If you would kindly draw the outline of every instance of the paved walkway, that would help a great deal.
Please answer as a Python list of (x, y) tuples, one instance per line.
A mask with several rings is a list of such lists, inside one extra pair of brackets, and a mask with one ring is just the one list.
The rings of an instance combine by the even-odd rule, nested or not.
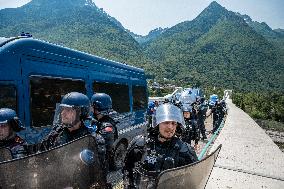
[(216, 163), (214, 167), (206, 187), (206, 189), (260, 189), (264, 188), (271, 189), (284, 189), (284, 154), (260, 126), (257, 125), (252, 118), (240, 109), (238, 108), (229, 100), (228, 100), (229, 111), (226, 122), (219, 136), (218, 136), (211, 149), (212, 152), (219, 144), (223, 145)]

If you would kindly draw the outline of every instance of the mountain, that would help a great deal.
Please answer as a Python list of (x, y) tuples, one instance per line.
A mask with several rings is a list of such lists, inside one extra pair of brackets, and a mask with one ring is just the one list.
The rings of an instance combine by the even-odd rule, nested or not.
[(160, 27), (150, 31), (147, 36), (138, 35), (134, 33), (129, 30), (127, 30), (130, 35), (141, 45), (142, 45), (156, 39), (159, 36), (165, 31), (168, 29), (166, 28), (163, 29), (163, 28)]
[(273, 30), (264, 22), (258, 23), (260, 22), (254, 21), (247, 15), (242, 15), (238, 13), (237, 14), (237, 15), (243, 18), (249, 26), (253, 28), (255, 31), (263, 36), (269, 41), (277, 47), (282, 49), (283, 51), (284, 49), (284, 30), (279, 29)]
[(279, 29), (275, 29), (274, 31), (281, 34), (284, 34), (284, 29), (277, 28)]
[[(154, 40), (149, 43), (146, 48), (146, 54), (158, 61), (162, 57), (164, 58), (166, 54), (170, 53), (171, 54), (176, 54), (183, 53), (188, 50), (196, 41), (198, 39), (217, 23), (219, 19), (224, 18), (228, 11), (217, 3), (213, 2), (195, 19), (191, 21), (186, 21), (176, 25), (170, 28)], [(160, 45), (167, 48), (167, 52), (162, 48), (159, 49)], [(169, 53), (168, 50), (172, 50)], [(178, 43), (178, 47), (176, 46)]]
[(161, 78), (173, 79), (176, 83), (191, 84), (201, 84), (204, 86), (213, 86), (233, 89), (243, 91), (264, 91), (271, 90), (284, 91), (284, 83), (284, 57), (279, 49), (260, 33), (256, 32), (254, 28), (248, 25), (244, 19), (233, 12), (227, 10), (216, 2), (213, 2), (205, 9), (192, 21), (186, 21), (169, 28), (155, 39), (146, 45), (144, 49), (146, 55), (155, 62), (155, 66), (160, 69), (153, 70), (153, 72), (158, 72)]
[(121, 23), (96, 6), (91, 0), (34, 0), (19, 8), (12, 8), (0, 10), (0, 36), (18, 36), (22, 31), (31, 33), (36, 38), (65, 46), (121, 62), (144, 68), (148, 76), (160, 82), (166, 81), (180, 86), (187, 85), (199, 85), (203, 87), (213, 86), (241, 91), (279, 91), (284, 92), (284, 47), (283, 38), (284, 30), (280, 29), (273, 30), (266, 24), (253, 21), (249, 16), (236, 13), (227, 10), (216, 2), (213, 2), (206, 8), (193, 20), (180, 23), (170, 28), (158, 28), (152, 31), (146, 36), (137, 35), (124, 28)]
[(31, 33), (33, 37), (79, 50), (114, 60), (138, 66), (143, 65), (147, 62), (139, 45), (125, 30), (121, 24), (114, 18), (105, 13), (102, 9), (100, 9), (90, 0), (32, 0), (31, 2), (19, 8), (10, 8), (0, 10), (0, 36), (18, 36), (22, 31)]

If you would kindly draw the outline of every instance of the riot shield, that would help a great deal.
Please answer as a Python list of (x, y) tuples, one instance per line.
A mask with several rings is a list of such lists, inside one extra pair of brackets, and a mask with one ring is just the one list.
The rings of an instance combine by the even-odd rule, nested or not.
[(104, 183), (103, 174), (99, 160), (95, 139), (92, 136), (88, 135), (55, 148), (19, 159), (1, 162), (0, 165), (0, 189), (6, 189), (27, 188), (31, 189), (38, 188), (55, 188), (61, 189), (66, 188), (73, 189), (81, 188), (85, 189), (90, 187), (96, 185), (96, 188), (103, 188)]
[(221, 149), (221, 145), (219, 145), (217, 149), (215, 151), (205, 158), (198, 162), (181, 167), (176, 168), (172, 169), (166, 170), (160, 173), (157, 179), (157, 189), (173, 189), (171, 188), (180, 189), (204, 189), (206, 185), (212, 170), (215, 162), (217, 158), (218, 154)]

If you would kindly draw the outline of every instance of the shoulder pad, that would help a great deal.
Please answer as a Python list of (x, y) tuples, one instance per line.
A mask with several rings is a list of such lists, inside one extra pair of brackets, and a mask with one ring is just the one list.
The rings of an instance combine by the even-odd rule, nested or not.
[(119, 124), (119, 121), (115, 121), (113, 118), (109, 117), (109, 122), (113, 125), (115, 126), (118, 122)]
[(21, 138), (18, 136), (15, 137), (15, 142), (21, 144), (23, 144), (25, 141)]
[(137, 147), (139, 148), (143, 148), (146, 144), (146, 140), (144, 136), (143, 135), (139, 135), (137, 136), (130, 142), (128, 150), (130, 150)]

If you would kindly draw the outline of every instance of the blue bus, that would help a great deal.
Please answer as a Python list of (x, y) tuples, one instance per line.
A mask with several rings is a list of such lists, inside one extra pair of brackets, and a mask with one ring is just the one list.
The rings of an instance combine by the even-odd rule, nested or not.
[(16, 110), (26, 129), (19, 134), (30, 143), (37, 143), (51, 130), (55, 108), (65, 94), (74, 91), (84, 93), (90, 98), (95, 92), (103, 92), (109, 94), (113, 101), (113, 109), (118, 113), (113, 115), (113, 118), (119, 122), (117, 126), (118, 128), (119, 137), (115, 144), (116, 155), (120, 156), (122, 151), (125, 151), (129, 143), (135, 135), (146, 133), (146, 112), (148, 101), (147, 84), (144, 70), (121, 63), (116, 62), (71, 49), (28, 37), (22, 36), (11, 38), (0, 38), (0, 108), (7, 107)]

